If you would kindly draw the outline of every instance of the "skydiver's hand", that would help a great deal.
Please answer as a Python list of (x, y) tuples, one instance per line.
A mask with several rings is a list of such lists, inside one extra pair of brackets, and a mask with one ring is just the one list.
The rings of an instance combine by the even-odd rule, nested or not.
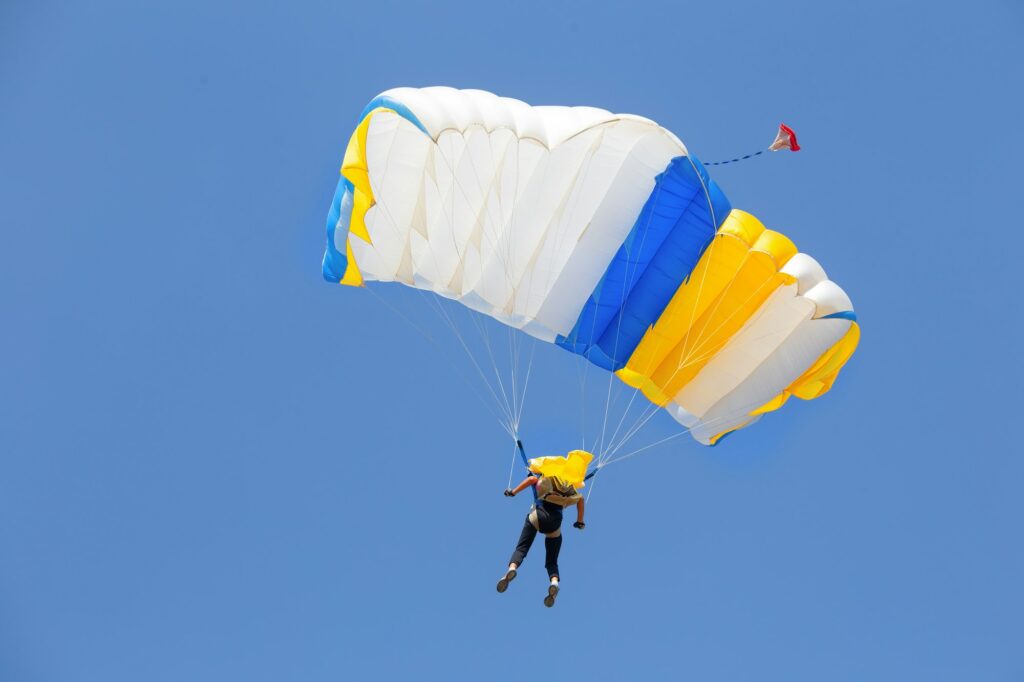
[(515, 494), (512, 489), (508, 488), (506, 488), (503, 494), (507, 497), (513, 497), (516, 495)]
[(573, 524), (573, 527), (577, 529), (582, 530), (585, 528), (586, 524), (582, 521), (578, 521)]

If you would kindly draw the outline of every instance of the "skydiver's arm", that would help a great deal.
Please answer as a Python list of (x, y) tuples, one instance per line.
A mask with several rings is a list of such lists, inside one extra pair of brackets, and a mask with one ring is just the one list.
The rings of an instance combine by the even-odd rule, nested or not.
[(577, 512), (577, 521), (574, 525), (578, 528), (584, 526), (585, 499), (581, 496), (576, 504)]
[(530, 476), (525, 479), (513, 489), (507, 492), (510, 496), (513, 496), (530, 486), (535, 486), (539, 480), (535, 476)]

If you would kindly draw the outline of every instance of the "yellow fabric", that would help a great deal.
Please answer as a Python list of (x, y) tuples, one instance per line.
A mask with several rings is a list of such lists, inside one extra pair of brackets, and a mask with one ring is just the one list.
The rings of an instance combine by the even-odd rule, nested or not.
[(589, 465), (593, 458), (591, 453), (581, 450), (572, 450), (565, 457), (559, 456), (547, 456), (529, 459), (529, 468), (531, 472), (539, 475), (560, 479), (572, 485), (577, 489), (585, 487), (584, 479)]
[[(349, 227), (349, 241), (353, 235), (362, 239), (368, 243), (372, 243), (365, 221), (366, 212), (376, 203), (370, 182), (366, 157), (366, 138), (370, 121), (374, 114), (385, 111), (394, 113), (391, 109), (381, 107), (373, 110), (363, 118), (352, 135), (347, 146), (340, 173), (354, 185), (353, 204)], [(363, 285), (363, 277), (359, 271), (349, 242), (346, 249), (348, 264), (344, 275), (340, 282), (347, 285), (359, 286)]]
[(774, 261), (775, 269), (779, 270), (783, 268), (788, 260), (798, 253), (798, 250), (794, 243), (787, 237), (781, 233), (770, 230), (765, 230), (758, 238), (752, 249), (769, 255)]
[[(814, 364), (776, 397), (750, 413), (752, 417), (778, 410), (794, 395), (806, 401), (819, 397), (830, 390), (841, 369), (848, 361), (856, 349), (860, 338), (859, 325), (854, 321), (845, 335), (816, 360)], [(713, 445), (723, 436), (747, 425), (745, 424), (716, 435), (710, 440)]]
[(787, 389), (791, 393), (801, 399), (808, 400), (819, 397), (830, 390), (841, 369), (848, 361), (858, 346), (860, 338), (859, 324), (853, 322), (846, 334)]
[(779, 286), (795, 282), (795, 278), (777, 271), (775, 263), (777, 255), (752, 249), (729, 287), (717, 299), (714, 306), (696, 322), (693, 328), (697, 332), (682, 340), (652, 375), (651, 380), (659, 386), (665, 395), (673, 396), (696, 375), (744, 324)]
[(346, 247), (347, 266), (343, 277), (340, 281), (341, 284), (351, 286), (364, 286), (364, 280), (355, 261), (351, 243), (347, 240)]
[(750, 249), (765, 229), (758, 219), (745, 212), (734, 209), (729, 214), (718, 231), (715, 241), (708, 247), (692, 273), (679, 288), (654, 325), (649, 328), (628, 361), (626, 367), (617, 372), (619, 378), (629, 385), (642, 390), (648, 399), (662, 406), (668, 403), (670, 399), (651, 378), (652, 373), (678, 343), (687, 337), (690, 330), (732, 280)]
[(780, 409), (787, 401), (791, 394), (788, 389), (788, 388), (771, 400), (755, 410), (750, 414), (755, 415), (763, 414)]
[(353, 199), (353, 206), (350, 224), (349, 235), (359, 237), (368, 243), (372, 243), (371, 239), (365, 224), (365, 216), (370, 207), (375, 204), (375, 200), (372, 194), (363, 193), (362, 191), (356, 190)]
[(655, 324), (645, 335), (624, 368), (616, 373), (624, 382), (642, 390), (647, 398), (659, 406), (665, 406), (721, 349), (778, 287), (795, 282), (795, 278), (778, 271), (797, 251), (795, 245), (781, 233), (768, 230), (753, 216), (742, 211), (732, 210), (688, 280), (681, 286)]
[(347, 146), (341, 170), (342, 175), (352, 182), (356, 191), (372, 197), (372, 190), (369, 179), (366, 157), (366, 138), (370, 122), (374, 114), (383, 111), (393, 111), (389, 109), (379, 108), (373, 110), (363, 118), (352, 135)]

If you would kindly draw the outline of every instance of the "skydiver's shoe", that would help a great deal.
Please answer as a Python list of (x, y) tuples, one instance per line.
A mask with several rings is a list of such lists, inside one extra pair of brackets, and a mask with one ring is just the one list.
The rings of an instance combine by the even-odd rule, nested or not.
[(543, 599), (545, 607), (553, 607), (556, 598), (560, 588), (558, 583), (552, 583), (549, 587), (547, 596)]
[(506, 573), (497, 583), (496, 589), (499, 594), (505, 592), (509, 584), (517, 575), (516, 569), (509, 569)]

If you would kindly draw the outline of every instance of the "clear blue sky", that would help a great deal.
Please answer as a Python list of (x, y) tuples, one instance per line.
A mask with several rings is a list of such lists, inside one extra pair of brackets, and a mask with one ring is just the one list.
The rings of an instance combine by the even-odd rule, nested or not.
[[(3, 682), (443, 679), (512, 680), (555, 668), (577, 679), (801, 680), (1021, 680), (1024, 676), (1023, 463), (1016, 426), (1021, 405), (1019, 215), (1024, 10), (1016, 2), (932, 3), (615, 3), (400, 3), (42, 2), (7, 0), (0, 5), (0, 665)], [(364, 103), (392, 85), (479, 87), (539, 104), (587, 104), (654, 117), (708, 161), (763, 147), (781, 119), (796, 128), (805, 150), (714, 172), (734, 203), (788, 233), (851, 293), (865, 332), (861, 348), (829, 397), (789, 407), (713, 450), (682, 440), (606, 469), (596, 481), (586, 532), (567, 531), (560, 603), (544, 610), (542, 561), (533, 555), (508, 594), (493, 591), (528, 503), (502, 498), (511, 454), (507, 436), (439, 352), (368, 292), (327, 285), (319, 274), (326, 216), (345, 142)], [(576, 445), (578, 385), (569, 353), (539, 349), (523, 427), (527, 445), (538, 454)], [(671, 431), (663, 414), (645, 438)], [(464, 463), (459, 477), (441, 470), (453, 458)]]

